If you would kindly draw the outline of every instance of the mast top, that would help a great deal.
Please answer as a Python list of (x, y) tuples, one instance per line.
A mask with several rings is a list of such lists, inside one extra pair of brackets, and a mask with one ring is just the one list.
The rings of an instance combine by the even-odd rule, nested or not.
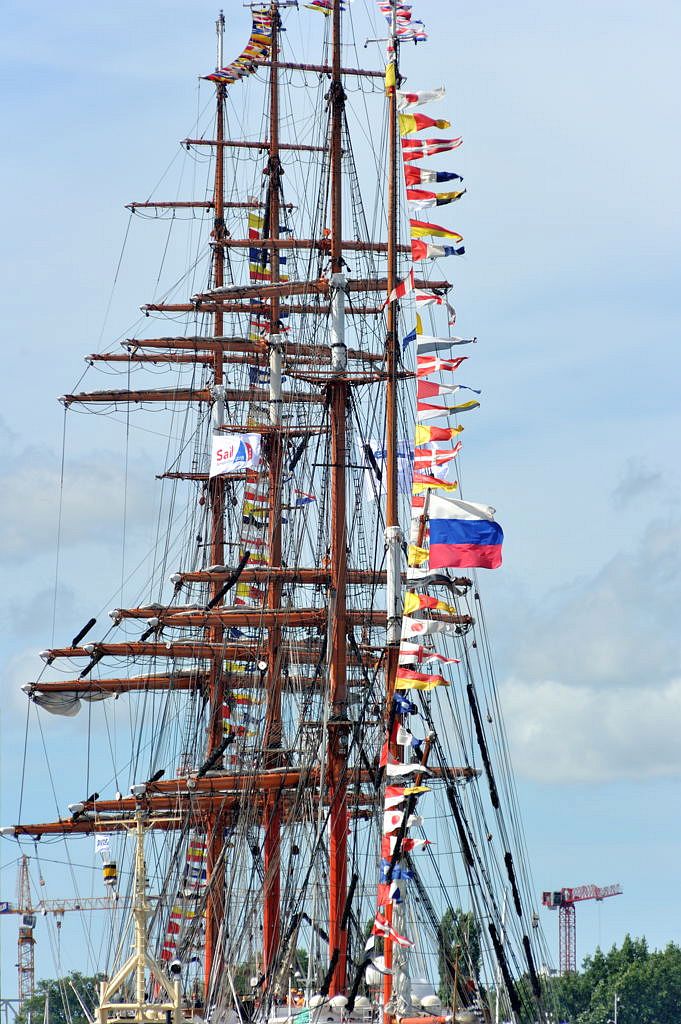
[(220, 10), (219, 15), (215, 23), (217, 39), (217, 56), (216, 71), (223, 67), (224, 61), (223, 57), (225, 26), (225, 18), (223, 10)]

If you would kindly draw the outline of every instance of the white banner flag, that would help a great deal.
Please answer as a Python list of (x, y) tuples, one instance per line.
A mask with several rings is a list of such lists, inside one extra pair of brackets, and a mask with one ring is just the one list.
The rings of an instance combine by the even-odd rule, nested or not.
[(95, 853), (104, 856), (108, 856), (110, 853), (110, 837), (105, 834), (100, 834), (95, 836)]
[(209, 474), (211, 478), (218, 475), (257, 468), (261, 459), (261, 435), (255, 433), (233, 434), (213, 435), (211, 461)]

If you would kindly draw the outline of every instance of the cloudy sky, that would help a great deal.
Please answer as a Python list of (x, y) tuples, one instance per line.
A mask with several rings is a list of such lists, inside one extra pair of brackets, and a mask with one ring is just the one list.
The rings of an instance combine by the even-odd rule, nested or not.
[[(679, 330), (678, 47), (681, 7), (665, 0), (578, 0), (569, 6), (528, 0), (470, 5), (420, 0), (415, 4), (432, 32), (428, 50), (405, 55), (412, 89), (447, 84), (447, 109), (466, 142), (459, 161), (470, 192), (456, 210), (468, 255), (454, 269), (461, 334), (476, 333), (475, 383), (484, 389), (484, 409), (467, 429), (464, 467), (467, 496), (494, 504), (506, 531), (505, 568), (483, 582), (537, 890), (589, 882), (623, 884), (624, 896), (578, 910), (578, 957), (631, 931), (657, 945), (680, 938), (678, 782), (681, 771), (681, 673), (679, 663)], [(115, 605), (121, 570), (124, 422), (70, 415), (62, 512), (58, 615), (52, 623), (63, 413), (55, 397), (71, 389), (83, 370), (82, 356), (124, 334), (156, 292), (161, 234), (156, 225), (133, 224), (120, 273), (117, 264), (128, 221), (124, 203), (150, 195), (197, 118), (197, 76), (213, 65), (215, 7), (204, 0), (93, 5), (70, 0), (44, 7), (5, 0), (2, 39), (3, 203), (3, 399), (0, 409), (2, 508), (0, 538), (3, 687), (2, 822), (16, 821), (26, 708), (17, 686), (36, 674), (36, 650), (70, 637), (89, 616)], [(126, 541), (131, 558), (154, 544), (145, 510), (153, 506), (157, 423), (135, 431), (129, 454)], [(13, 991), (14, 921), (2, 922), (3, 995)], [(0, 898), (14, 897), (16, 850), (0, 843)], [(248, 27), (242, 5), (229, 6), (227, 54), (238, 52)], [(45, 742), (82, 743), (73, 724), (47, 722)], [(49, 778), (39, 778), (37, 806), (53, 808)], [(546, 915), (545, 927), (554, 944), (558, 923)], [(51, 962), (43, 949), (38, 969), (50, 975)]]

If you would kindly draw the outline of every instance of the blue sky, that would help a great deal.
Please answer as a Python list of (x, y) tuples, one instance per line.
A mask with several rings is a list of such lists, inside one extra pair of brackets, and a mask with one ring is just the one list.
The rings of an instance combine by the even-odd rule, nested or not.
[[(453, 271), (461, 334), (476, 333), (475, 383), (484, 389), (484, 408), (467, 430), (464, 469), (467, 494), (495, 505), (506, 531), (505, 568), (482, 581), (537, 890), (589, 882), (623, 884), (624, 896), (577, 910), (578, 957), (631, 933), (647, 936), (653, 946), (680, 940), (678, 784), (681, 767), (681, 672), (679, 666), (679, 323), (678, 54), (681, 10), (674, 2), (599, 2), (464, 5), (418, 0), (418, 10), (432, 31), (428, 49), (404, 54), (411, 89), (447, 85), (445, 106), (466, 142), (458, 162), (470, 192), (455, 210), (468, 253)], [(162, 228), (135, 222), (107, 316), (127, 216), (123, 204), (150, 195), (197, 118), (197, 76), (213, 65), (215, 7), (203, 1), (88, 6), (73, 0), (39, 10), (25, 3), (5, 3), (0, 100), (5, 141), (0, 173), (4, 197), (2, 262), (5, 389), (0, 414), (4, 492), (0, 555), (5, 583), (0, 603), (5, 710), (2, 726), (2, 823), (15, 821), (25, 710), (17, 686), (35, 674), (35, 652), (50, 644), (62, 410), (55, 400), (81, 376), (83, 356), (122, 334), (155, 292)], [(72, 417), (57, 636), (69, 635), (98, 608), (112, 607), (117, 582), (109, 567), (120, 555), (121, 425)], [(130, 517), (153, 500), (154, 440), (139, 433), (131, 462)], [(0, 922), (3, 996), (14, 990), (15, 920)], [(242, 6), (228, 5), (227, 55), (238, 52), (248, 31)], [(0, 843), (0, 898), (14, 897), (14, 849)], [(50, 807), (48, 779), (41, 779), (34, 806)], [(51, 974), (46, 941), (39, 951), (39, 972)], [(544, 924), (554, 950), (558, 923), (546, 913)], [(47, 741), (57, 742), (62, 722), (45, 724)]]

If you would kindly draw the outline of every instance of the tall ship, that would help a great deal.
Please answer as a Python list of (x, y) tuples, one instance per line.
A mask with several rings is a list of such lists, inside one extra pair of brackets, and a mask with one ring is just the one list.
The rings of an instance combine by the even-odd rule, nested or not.
[(204, 121), (182, 147), (204, 192), (131, 203), (132, 215), (166, 219), (172, 227), (191, 221), (188, 268), (159, 301), (146, 304), (134, 335), (90, 355), (84, 382), (61, 399), (66, 409), (149, 423), (164, 435), (158, 516), (149, 557), (123, 580), (121, 605), (42, 653), (43, 669), (22, 688), (38, 715), (82, 716), (94, 737), (83, 787), (55, 820), (23, 821), (1, 829), (29, 858), (52, 841), (103, 867), (102, 910), (85, 921), (98, 936), (99, 999), (82, 1013), (96, 1021), (378, 1021), (426, 1024), (548, 1020), (542, 946), (478, 578), (501, 566), (502, 531), (491, 504), (463, 491), (461, 469), (466, 435), (481, 414), (473, 332), (459, 327), (448, 273), (465, 252), (455, 216), (466, 190), (460, 171), (456, 111), (427, 59), (427, 29), (413, 4), (382, 0), (370, 9), (349, 0), (280, 1), (251, 7), (251, 35), (242, 41), (218, 17), (216, 70), (203, 70)]

